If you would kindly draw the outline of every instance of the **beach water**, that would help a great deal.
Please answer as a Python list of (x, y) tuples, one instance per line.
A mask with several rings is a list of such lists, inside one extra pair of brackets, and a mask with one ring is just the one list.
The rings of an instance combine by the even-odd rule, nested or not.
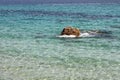
[[(34, 5), (0, 5), (0, 80), (119, 80), (120, 78), (120, 4), (38, 4)], [(65, 26), (73, 26), (79, 29), (84, 32), (93, 31), (101, 31), (101, 34), (96, 36), (85, 36), (77, 38), (72, 38), (58, 37)]]

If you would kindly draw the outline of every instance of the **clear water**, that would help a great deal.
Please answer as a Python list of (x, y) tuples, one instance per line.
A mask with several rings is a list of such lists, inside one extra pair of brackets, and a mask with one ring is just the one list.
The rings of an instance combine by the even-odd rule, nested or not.
[[(40, 4), (38, 5), (0, 5), (0, 79), (3, 80), (119, 80), (120, 78), (120, 4)], [(62, 29), (67, 26), (73, 26), (78, 28), (82, 31), (99, 30), (104, 32), (104, 34), (98, 37), (74, 38), (61, 38), (55, 37), (61, 34)]]

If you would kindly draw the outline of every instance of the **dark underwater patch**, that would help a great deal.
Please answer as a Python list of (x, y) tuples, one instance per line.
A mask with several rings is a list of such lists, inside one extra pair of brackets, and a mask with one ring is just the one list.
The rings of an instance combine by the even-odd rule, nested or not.
[(107, 15), (109, 14), (103, 15), (96, 15), (92, 14), (94, 15), (85, 13), (77, 12), (71, 12), (57, 11), (52, 11), (38, 10), (0, 10), (0, 15), (3, 14), (1, 15), (5, 14), (3, 15), (9, 15), (9, 13), (14, 14), (14, 13), (26, 15), (37, 16), (69, 16), (73, 18), (81, 18), (94, 19), (103, 19), (116, 18), (120, 18), (120, 15)]
[(109, 27), (114, 28), (120, 29), (120, 25), (114, 25)]
[(30, 18), (26, 18), (24, 19), (20, 19), (23, 20), (43, 20), (41, 19)]

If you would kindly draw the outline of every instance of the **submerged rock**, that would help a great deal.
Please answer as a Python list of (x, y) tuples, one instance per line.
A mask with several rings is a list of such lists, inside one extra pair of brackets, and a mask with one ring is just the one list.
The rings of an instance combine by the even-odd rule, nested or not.
[(74, 36), (79, 37), (80, 35), (80, 30), (77, 28), (69, 27), (65, 27), (61, 33), (61, 35), (76, 35)]

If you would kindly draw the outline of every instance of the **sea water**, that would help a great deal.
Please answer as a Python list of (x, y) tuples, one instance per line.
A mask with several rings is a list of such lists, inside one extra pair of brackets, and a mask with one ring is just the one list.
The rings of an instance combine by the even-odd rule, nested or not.
[[(0, 5), (0, 80), (119, 80), (120, 78), (120, 4), (99, 4), (47, 4), (25, 5)], [(65, 26), (72, 26), (80, 29), (81, 32), (97, 31), (101, 31), (103, 33), (100, 35), (89, 37), (85, 37), (85, 36), (77, 38), (72, 38), (58, 37)]]

